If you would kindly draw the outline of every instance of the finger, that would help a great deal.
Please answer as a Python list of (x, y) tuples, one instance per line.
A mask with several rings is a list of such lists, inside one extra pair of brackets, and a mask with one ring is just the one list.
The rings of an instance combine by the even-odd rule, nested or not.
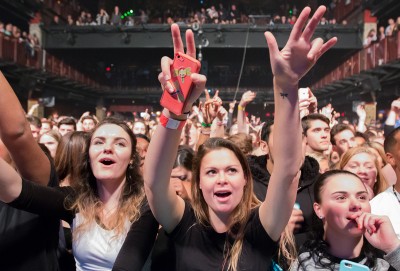
[(322, 46), (318, 55), (317, 54), (317, 59), (318, 59), (327, 51), (334, 46), (337, 42), (337, 37), (334, 37), (332, 38), (322, 45)]
[(213, 96), (214, 99), (219, 98), (219, 90), (216, 90), (214, 97)]
[(161, 68), (163, 75), (164, 73), (165, 80), (170, 80), (172, 75), (171, 74), (171, 66), (173, 62), (174, 61), (170, 58), (165, 56), (161, 58)]
[(310, 7), (305, 7), (300, 14), (295, 24), (294, 25), (290, 35), (288, 41), (294, 40), (298, 40), (301, 36), (302, 34), (302, 30), (305, 25), (305, 24), (307, 21), (311, 11)]
[(277, 44), (276, 40), (272, 33), (267, 31), (267, 32), (264, 33), (267, 43), (269, 50), (270, 57), (272, 58), (272, 56), (278, 56), (279, 52), (279, 48)]
[(195, 95), (199, 95), (196, 97), (200, 96), (201, 92), (205, 89), (205, 87), (207, 80), (206, 76), (199, 74), (193, 73), (190, 75), (193, 83), (195, 87), (194, 88)]
[(186, 32), (186, 44), (187, 50), (186, 54), (194, 58), (196, 58), (196, 50), (194, 38), (194, 35), (191, 29), (188, 29)]
[(173, 41), (174, 50), (174, 54), (180, 52), (184, 53), (184, 48), (183, 43), (181, 37), (180, 30), (178, 25), (174, 23), (174, 24), (171, 25), (171, 33)]
[(210, 95), (207, 89), (204, 89), (204, 92), (206, 97), (206, 101), (210, 100), (210, 98), (211, 100)]
[(311, 61), (316, 61), (318, 55), (322, 47), (323, 43), (323, 42), (322, 38), (317, 38), (312, 41), (312, 45), (310, 50), (307, 55), (307, 58)]
[(308, 23), (303, 32), (303, 38), (306, 40), (310, 40), (312, 37), (316, 28), (320, 21), (326, 11), (326, 7), (324, 6), (320, 6), (315, 12), (314, 14)]

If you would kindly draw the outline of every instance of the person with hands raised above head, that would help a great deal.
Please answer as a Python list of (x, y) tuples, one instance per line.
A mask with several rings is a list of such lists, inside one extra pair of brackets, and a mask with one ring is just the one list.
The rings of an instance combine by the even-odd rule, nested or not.
[[(277, 243), (290, 217), (295, 200), (299, 176), (299, 170), (302, 163), (301, 132), (297, 89), (299, 81), (316, 62), (318, 58), (336, 43), (336, 37), (324, 43), (321, 39), (311, 40), (316, 27), (325, 12), (326, 7), (319, 7), (307, 24), (311, 9), (307, 7), (301, 12), (285, 47), (280, 51), (273, 35), (267, 31), (265, 35), (270, 51), (270, 57), (274, 80), (275, 112), (275, 132), (280, 135), (274, 140), (275, 164), (265, 201), (261, 203), (254, 198), (251, 174), (245, 157), (235, 145), (228, 141), (220, 138), (210, 139), (200, 146), (195, 160), (192, 184), (192, 204), (187, 203), (179, 197), (169, 184), (169, 178), (186, 115), (175, 115), (164, 109), (161, 123), (157, 128), (149, 147), (144, 169), (145, 190), (152, 211), (158, 221), (173, 240), (176, 251), (176, 270), (266, 270), (270, 267), (273, 255), (277, 249)], [(189, 110), (204, 89), (206, 81), (205, 75), (190, 74), (194, 87), (187, 104)], [(174, 92), (172, 86), (168, 81), (171, 77), (170, 72), (171, 58), (163, 57), (161, 63), (162, 71), (159, 76), (160, 83), (165, 91)], [(178, 25), (174, 24), (171, 27), (175, 53), (184, 51)], [(187, 54), (192, 57), (196, 56), (193, 32), (187, 29), (186, 34)], [(172, 128), (170, 122), (175, 124)]]
[(365, 185), (358, 176), (350, 172), (342, 170), (332, 170), (321, 175), (314, 185), (314, 204), (315, 220), (313, 234), (303, 247), (297, 260), (290, 270), (339, 270), (340, 261), (344, 259), (365, 265), (372, 270), (380, 271), (389, 270), (400, 270), (400, 240), (396, 238), (396, 235), (388, 217), (370, 214), (371, 208), (368, 193)]

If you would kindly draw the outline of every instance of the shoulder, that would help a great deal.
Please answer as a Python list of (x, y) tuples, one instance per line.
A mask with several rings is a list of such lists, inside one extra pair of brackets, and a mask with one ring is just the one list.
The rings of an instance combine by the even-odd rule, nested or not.
[(393, 187), (389, 187), (388, 189), (382, 192), (377, 195), (370, 201), (371, 207), (372, 209), (377, 208), (388, 206), (388, 202), (398, 203), (397, 199), (393, 192)]

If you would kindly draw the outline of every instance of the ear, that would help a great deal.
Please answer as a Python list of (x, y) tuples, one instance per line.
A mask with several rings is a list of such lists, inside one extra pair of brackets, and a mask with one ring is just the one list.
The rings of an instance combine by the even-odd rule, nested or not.
[(321, 204), (319, 204), (315, 202), (313, 204), (314, 213), (315, 212), (317, 216), (321, 219), (324, 217), (324, 213), (320, 205)]
[(268, 145), (264, 140), (260, 140), (260, 148), (265, 154), (269, 154), (269, 149)]
[(386, 153), (386, 157), (389, 164), (394, 168), (396, 167), (395, 159), (393, 155), (394, 154), (388, 153)]

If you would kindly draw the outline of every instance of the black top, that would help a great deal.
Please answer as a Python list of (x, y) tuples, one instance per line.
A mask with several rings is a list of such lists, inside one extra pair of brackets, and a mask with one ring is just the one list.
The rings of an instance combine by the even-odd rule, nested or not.
[[(75, 216), (75, 211), (65, 208), (65, 201), (67, 197), (72, 200), (75, 195), (73, 188), (69, 187), (44, 187), (28, 181), (22, 180), (22, 189), (21, 193), (17, 199), (10, 203), (11, 206), (40, 215), (47, 219), (52, 219), (57, 221), (57, 226), (56, 235), (58, 240), (59, 220), (61, 219), (71, 224)], [(152, 247), (157, 233), (158, 225), (147, 204), (141, 205), (141, 216), (136, 222), (132, 224), (125, 242), (134, 245), (127, 248), (124, 243), (114, 265), (114, 270), (140, 270), (144, 264)], [(28, 270), (48, 270), (46, 269), (34, 269), (32, 268)]]
[[(169, 236), (174, 240), (176, 255), (176, 270), (221, 270), (223, 265), (224, 255), (223, 256), (224, 246), (226, 241), (232, 244), (234, 240), (225, 233), (218, 233), (210, 226), (204, 226), (197, 223), (193, 210), (190, 205), (186, 202), (183, 217), (177, 226)], [(239, 259), (238, 266), (238, 270), (249, 270), (253, 271), (260, 270), (264, 271), (268, 269), (271, 263), (272, 255), (277, 251), (277, 243), (271, 239), (263, 227), (258, 214), (260, 208), (256, 208), (252, 212), (246, 226), (242, 252)], [(224, 270), (226, 270), (229, 264), (226, 264)]]
[[(15, 209), (0, 201), (0, 270), (5, 271), (30, 271), (34, 270), (49, 271), (54, 271), (59, 270), (58, 266), (57, 253), (58, 242), (59, 220), (49, 217), (45, 217), (30, 213), (26, 211)], [(53, 187), (58, 186), (58, 179), (53, 165), (51, 162), (51, 172), (48, 186)]]

